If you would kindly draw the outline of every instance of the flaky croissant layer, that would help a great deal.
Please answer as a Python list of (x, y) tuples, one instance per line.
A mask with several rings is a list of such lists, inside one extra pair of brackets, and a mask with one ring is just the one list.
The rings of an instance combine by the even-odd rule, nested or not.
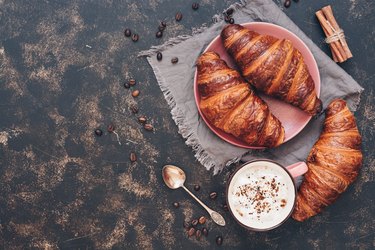
[(225, 48), (232, 57), (240, 69), (243, 77), (256, 88), (268, 95), (276, 97), (301, 109), (311, 115), (315, 115), (321, 112), (322, 108), (321, 100), (316, 95), (314, 82), (304, 61), (302, 54), (295, 48), (289, 40), (283, 39), (278, 39), (269, 35), (262, 35), (248, 29), (238, 24), (232, 24), (225, 27), (220, 34)]
[(305, 179), (300, 187), (294, 212), (292, 216), (295, 220), (303, 221), (320, 212), (327, 206), (333, 203), (339, 196), (356, 178), (362, 164), (361, 139), (356, 123), (355, 118), (346, 105), (345, 101), (338, 99), (331, 102), (326, 111), (326, 116), (323, 130), (318, 140), (313, 147), (307, 159), (308, 171), (305, 175)]
[(254, 93), (236, 70), (229, 68), (224, 60), (220, 59), (219, 55), (214, 52), (205, 52), (197, 59), (197, 79), (198, 89), (201, 99), (200, 108), (205, 117), (209, 120), (212, 125), (224, 131), (253, 146), (272, 147), (280, 145), (284, 140), (285, 131), (280, 122), (270, 111), (266, 103)]

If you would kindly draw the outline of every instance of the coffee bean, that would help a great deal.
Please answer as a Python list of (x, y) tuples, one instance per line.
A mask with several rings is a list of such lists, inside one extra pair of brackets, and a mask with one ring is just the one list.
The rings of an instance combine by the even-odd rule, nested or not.
[(194, 184), (194, 189), (195, 191), (199, 191), (200, 189), (200, 185), (196, 184), (195, 186)]
[(175, 20), (179, 22), (180, 21), (182, 20), (182, 16), (183, 17), (181, 12), (177, 12), (175, 16)]
[(101, 129), (97, 129), (96, 128), (95, 133), (97, 136), (102, 136), (103, 132)]
[(145, 116), (140, 116), (139, 118), (138, 116), (138, 121), (143, 124), (144, 123), (148, 120), (147, 119)]
[(226, 13), (227, 16), (231, 16), (233, 14), (234, 10), (234, 9), (231, 8), (227, 10)]
[(137, 42), (139, 39), (139, 35), (137, 34), (132, 34), (131, 38), (133, 42)]
[(198, 224), (198, 220), (197, 219), (193, 219), (191, 222), (192, 226), (197, 226)]
[(160, 25), (161, 23), (161, 26), (166, 27), (167, 25), (168, 24), (164, 21), (161, 21)]
[(127, 82), (125, 82), (124, 85), (125, 88), (129, 89), (130, 88), (130, 84)]
[(113, 124), (109, 124), (107, 127), (107, 131), (111, 133), (115, 130), (115, 128)]
[(139, 96), (140, 92), (139, 90), (135, 90), (132, 92), (132, 96), (135, 97)]
[(230, 18), (229, 21), (230, 24), (234, 24), (235, 22), (236, 21), (232, 18)]
[(213, 198), (213, 200), (217, 198), (217, 193), (215, 192), (211, 192), (209, 195), (212, 200)]
[(194, 229), (196, 228), (191, 227), (188, 231), (188, 236), (190, 237), (194, 235), (196, 230)]
[(199, 3), (195, 2), (192, 4), (192, 9), (195, 10), (197, 10), (199, 7)]
[(160, 61), (162, 60), (162, 56), (163, 57), (161, 52), (158, 52), (156, 58), (157, 56), (157, 60)]
[(205, 224), (206, 220), (207, 219), (203, 216), (201, 216), (198, 221), (199, 221), (200, 224)]
[(144, 129), (148, 131), (153, 131), (154, 129), (153, 125), (151, 124), (146, 124), (148, 123), (144, 124)]
[(175, 208), (179, 208), (179, 206), (180, 206), (178, 202), (174, 202), (173, 205)]
[(291, 0), (285, 0), (284, 5), (286, 8), (289, 8), (291, 4)]
[(130, 86), (134, 86), (136, 84), (136, 80), (134, 79), (132, 77), (129, 81)]
[(124, 30), (124, 34), (126, 37), (130, 37), (131, 35), (131, 30), (127, 28), (127, 29)]
[(202, 234), (201, 230), (197, 229), (199, 230), (196, 230), (195, 237), (196, 235), (196, 239), (200, 239), (200, 238)]
[(222, 245), (223, 241), (223, 240), (222, 236), (217, 236), (216, 239), (216, 243), (218, 246)]
[(225, 203), (222, 205), (224, 211), (229, 211), (228, 205)]
[(183, 226), (185, 229), (189, 229), (191, 225), (190, 226), (190, 222), (186, 221), (184, 221)]
[(204, 236), (208, 236), (208, 229), (204, 227), (203, 226), (202, 233)]
[(163, 34), (162, 31), (161, 32), (160, 30), (156, 32), (156, 36), (157, 38), (161, 38)]
[(129, 156), (130, 161), (133, 162), (137, 161), (137, 157), (135, 153), (133, 152), (131, 152)]
[(163, 32), (165, 30), (165, 26), (159, 25), (158, 28), (159, 31)]
[(226, 23), (229, 23), (231, 18), (230, 16), (225, 15), (224, 20)]
[(173, 64), (176, 64), (178, 62), (178, 58), (177, 57), (173, 57), (171, 60), (172, 65)]
[(133, 114), (139, 113), (138, 112), (139, 110), (137, 105), (134, 104), (130, 106), (130, 109)]

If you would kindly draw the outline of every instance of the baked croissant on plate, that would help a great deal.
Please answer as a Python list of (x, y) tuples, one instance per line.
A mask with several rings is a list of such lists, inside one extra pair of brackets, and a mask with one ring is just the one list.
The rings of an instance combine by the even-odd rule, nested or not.
[(284, 140), (284, 129), (279, 121), (270, 111), (266, 103), (254, 93), (236, 70), (229, 68), (224, 60), (220, 59), (219, 55), (214, 52), (206, 52), (197, 59), (197, 79), (198, 89), (201, 99), (199, 106), (202, 112), (212, 125), (224, 131), (253, 146), (272, 147), (280, 145)]
[(338, 197), (356, 178), (362, 164), (361, 141), (361, 136), (358, 131), (355, 119), (353, 115), (348, 108), (345, 101), (337, 99), (331, 102), (326, 111), (326, 117), (323, 130), (318, 140), (313, 147), (307, 159), (308, 171), (305, 175), (305, 179), (301, 185), (298, 193), (296, 205), (292, 217), (296, 220), (303, 221), (321, 212), (323, 208), (333, 203)]
[(225, 27), (220, 34), (225, 48), (232, 57), (241, 71), (243, 77), (257, 89), (269, 95), (276, 97), (301, 109), (311, 115), (315, 115), (323, 110), (321, 100), (317, 97), (313, 80), (304, 61), (302, 54), (296, 49), (295, 49), (290, 41), (285, 39), (278, 39), (269, 35), (262, 35), (249, 30), (238, 24), (233, 24)]

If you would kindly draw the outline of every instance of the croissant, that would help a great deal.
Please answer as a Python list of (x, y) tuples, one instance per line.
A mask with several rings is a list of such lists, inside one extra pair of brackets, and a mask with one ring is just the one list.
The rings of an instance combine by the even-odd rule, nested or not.
[(280, 145), (284, 140), (284, 129), (279, 121), (270, 111), (266, 103), (260, 99), (243, 79), (237, 71), (228, 67), (225, 61), (220, 58), (215, 52), (206, 52), (199, 57), (197, 61), (197, 77), (198, 91), (201, 97), (200, 108), (205, 117), (216, 127), (236, 137), (252, 146), (273, 147)]
[(330, 103), (326, 111), (326, 117), (323, 130), (318, 140), (313, 147), (307, 159), (308, 171), (305, 175), (305, 179), (300, 188), (298, 194), (295, 209), (291, 217), (298, 221), (303, 221), (321, 212), (323, 208), (333, 203), (338, 197), (356, 178), (362, 164), (361, 141), (361, 136), (358, 131), (355, 119), (343, 100), (337, 99)]
[(285, 39), (278, 39), (269, 35), (261, 35), (253, 31), (251, 31), (238, 24), (233, 24), (225, 27), (220, 34), (225, 48), (235, 61), (241, 71), (243, 77), (257, 89), (267, 94), (280, 99), (301, 109), (311, 115), (315, 115), (321, 112), (322, 108), (321, 100), (316, 95), (314, 82), (304, 61), (302, 54), (296, 49), (295, 49), (290, 41)]

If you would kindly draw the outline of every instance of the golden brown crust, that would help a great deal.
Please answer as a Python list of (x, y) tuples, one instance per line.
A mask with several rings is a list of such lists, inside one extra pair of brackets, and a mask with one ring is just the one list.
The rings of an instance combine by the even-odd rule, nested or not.
[(278, 39), (268, 35), (261, 35), (253, 31), (251, 31), (237, 24), (233, 24), (225, 27), (222, 32), (221, 36), (224, 46), (239, 67), (244, 78), (255, 87), (259, 90), (267, 94), (278, 98), (298, 107), (311, 115), (315, 115), (321, 112), (322, 108), (322, 104), (316, 95), (314, 82), (311, 76), (300, 52), (293, 47), (292, 43), (288, 40), (282, 39)]
[(345, 101), (337, 99), (331, 102), (326, 111), (326, 117), (323, 130), (318, 141), (314, 145), (307, 159), (308, 171), (305, 175), (305, 179), (299, 190), (295, 209), (292, 217), (296, 220), (303, 221), (320, 212), (327, 206), (333, 203), (338, 197), (356, 178), (362, 164), (361, 139), (356, 123), (355, 118), (346, 105)]
[(253, 146), (275, 147), (281, 144), (284, 140), (285, 133), (280, 121), (272, 115), (266, 103), (254, 93), (236, 70), (229, 68), (225, 62), (215, 52), (206, 52), (199, 57), (197, 61), (198, 76), (197, 81), (199, 93), (201, 97), (200, 108), (205, 117), (216, 127), (240, 139)]

